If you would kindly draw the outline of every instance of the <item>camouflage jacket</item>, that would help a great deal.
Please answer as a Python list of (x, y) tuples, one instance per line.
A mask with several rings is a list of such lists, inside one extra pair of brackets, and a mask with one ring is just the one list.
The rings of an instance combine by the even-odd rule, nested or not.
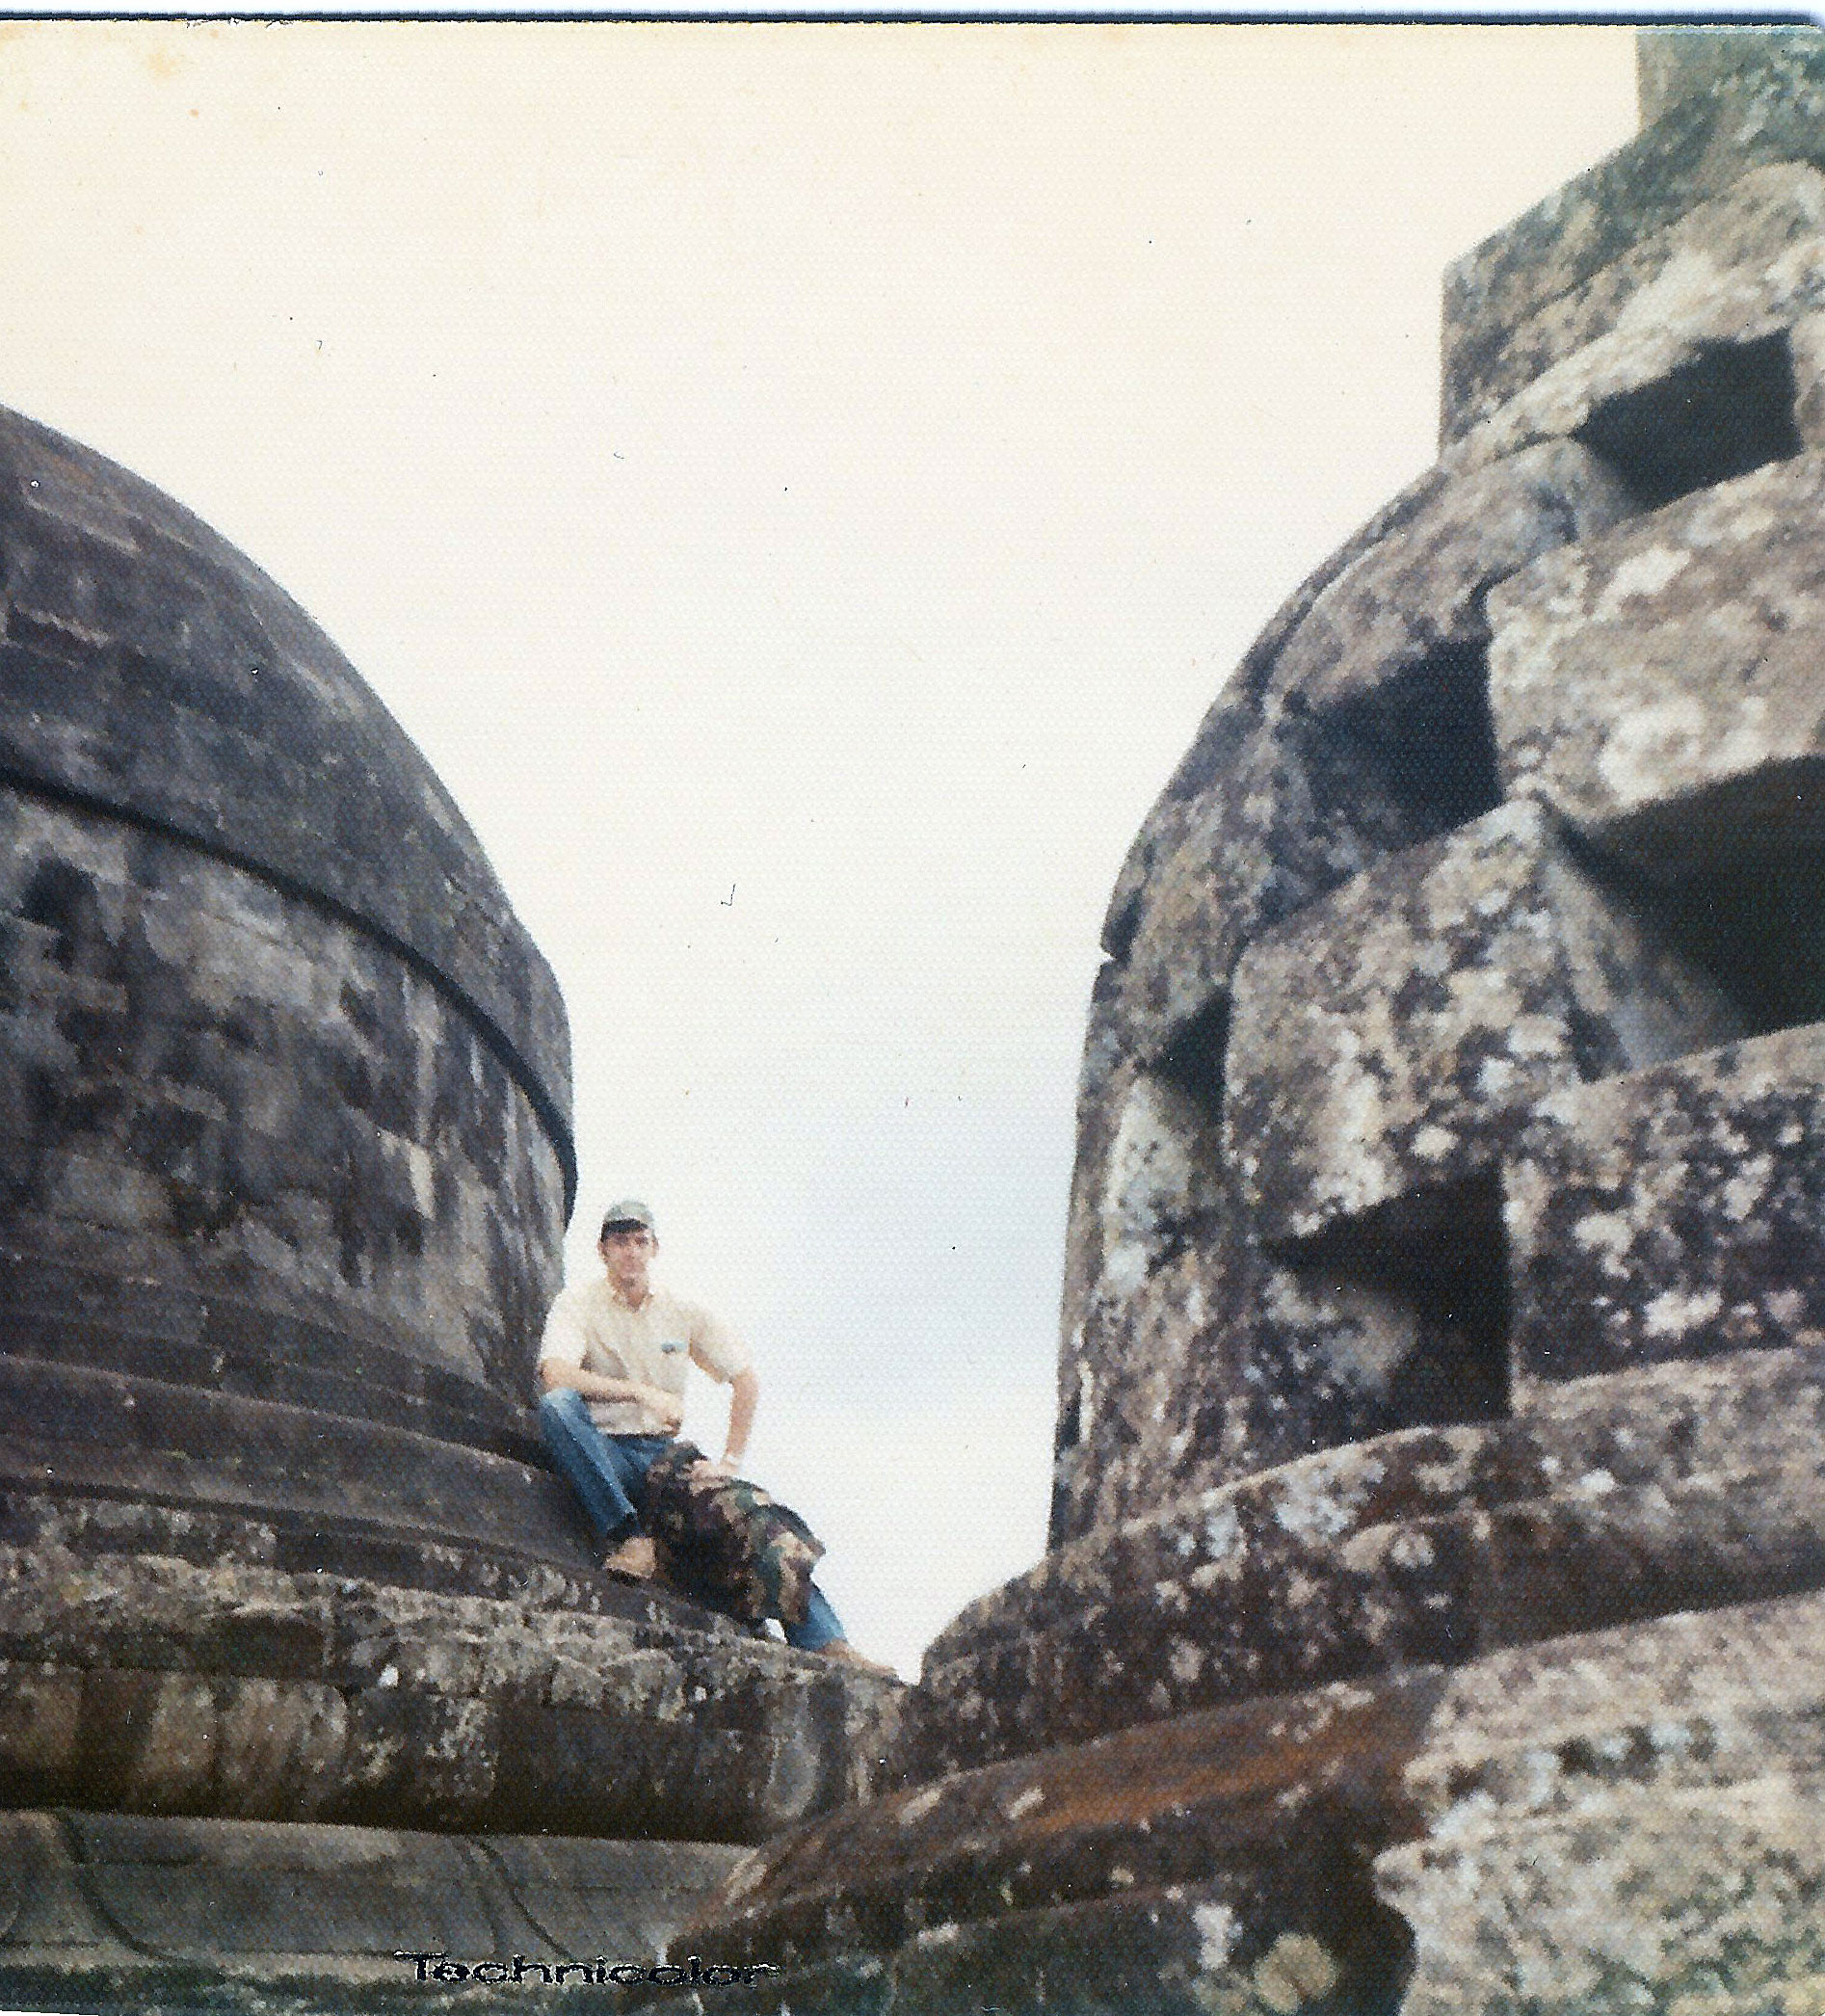
[(791, 1626), (805, 1622), (812, 1571), (825, 1550), (800, 1518), (758, 1486), (737, 1476), (691, 1476), (690, 1466), (705, 1459), (696, 1446), (681, 1442), (660, 1454), (648, 1472), (645, 1525), (665, 1552), (673, 1575), (685, 1592), (752, 1625), (773, 1616)]

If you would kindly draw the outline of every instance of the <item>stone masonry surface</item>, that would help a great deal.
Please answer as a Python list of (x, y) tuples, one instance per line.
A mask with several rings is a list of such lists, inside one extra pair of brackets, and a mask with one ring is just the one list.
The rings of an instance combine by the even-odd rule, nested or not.
[(1084, 1055), (1064, 1281), (1052, 1525), (1045, 1560), (971, 1605), (930, 1646), (878, 1796), (771, 1840), (679, 1938), (761, 1941), (788, 1973), (727, 2007), (756, 2016), (967, 2016), (1059, 2009), (1166, 2016), (1814, 2016), (1825, 2004), (1825, 1755), (1817, 1656), (1825, 1578), (1825, 1107), (1821, 764), (1825, 395), (1825, 34), (1808, 28), (1645, 38), (1641, 136), (1462, 261), (1447, 279), (1441, 458), (1297, 590), (1246, 654), (1137, 836), (1109, 903)]
[(537, 1101), (561, 1160), (569, 1163), (568, 1032), (556, 983), (513, 915), (468, 826), (426, 763), (332, 644), (268, 577), (191, 515), (115, 464), (20, 416), (0, 416), (0, 562), (4, 566), (6, 708), (0, 714), (0, 772), (171, 831), (347, 912), (412, 955), (471, 1005)]
[[(14, 715), (0, 741), (9, 848), (3, 1240), (21, 1342), (0, 1365), (0, 1783), (49, 1928), (98, 1925), (106, 1827), (186, 1813), (216, 1828), (348, 1824), (482, 1837), (643, 1835), (758, 1844), (752, 1860), (651, 1870), (684, 1923), (671, 1950), (764, 1957), (780, 1977), (725, 1992), (639, 1989), (601, 2003), (765, 2016), (1814, 2016), (1825, 2003), (1825, 1709), (1817, 1655), (1825, 1593), (1825, 915), (1818, 900), (1825, 379), (1825, 35), (1807, 30), (1650, 46), (1640, 137), (1461, 262), (1447, 280), (1441, 457), (1298, 590), (1245, 656), (1137, 837), (1109, 904), (1078, 1097), (1049, 1552), (939, 1634), (913, 1694), (807, 1664), (657, 1594), (606, 1593), (528, 1459), (522, 1373), (569, 1179), (550, 1001), (461, 824), (337, 658), (270, 585), (127, 477), (20, 422), (6, 438), (20, 480), (0, 517)], [(258, 838), (304, 753), (331, 749), (334, 786), (282, 844)], [(345, 1171), (374, 1209), (334, 1216)], [(309, 1474), (314, 1438), (347, 1503)], [(538, 1878), (568, 1896), (588, 1859)]]
[(461, 1939), (475, 1954), (598, 1952), (645, 1962), (747, 1843), (870, 1789), (892, 1726), (898, 1688), (756, 1638), (658, 1586), (635, 1591), (601, 1577), (571, 1495), (544, 1467), (528, 1401), (571, 1183), (568, 1036), (556, 987), (447, 793), (333, 646), (251, 564), (137, 478), (15, 416), (0, 414), (0, 2001), (11, 2006), (262, 2010), (428, 2006), (394, 1950)]

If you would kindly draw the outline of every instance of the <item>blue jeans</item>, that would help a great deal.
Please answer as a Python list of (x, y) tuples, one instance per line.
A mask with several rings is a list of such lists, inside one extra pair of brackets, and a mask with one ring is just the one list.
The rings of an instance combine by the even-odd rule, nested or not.
[[(602, 1545), (617, 1546), (638, 1532), (645, 1506), (648, 1472), (660, 1453), (673, 1446), (668, 1437), (604, 1435), (595, 1424), (583, 1396), (571, 1388), (546, 1390), (539, 1404), (543, 1442), (559, 1469), (576, 1491)], [(807, 1618), (799, 1625), (782, 1625), (787, 1642), (798, 1650), (815, 1651), (847, 1635), (824, 1594), (811, 1584)]]

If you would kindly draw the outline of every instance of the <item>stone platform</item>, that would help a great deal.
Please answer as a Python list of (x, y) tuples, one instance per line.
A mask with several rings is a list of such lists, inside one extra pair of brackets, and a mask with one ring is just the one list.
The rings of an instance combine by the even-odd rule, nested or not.
[(680, 1950), (745, 1942), (786, 1965), (783, 1979), (714, 2005), (769, 2016), (951, 2016), (991, 2009), (1119, 2010), (1129, 2016), (1282, 2016), (1522, 2009), (1562, 2016), (1623, 2008), (1737, 2012), (1810, 2007), (1825, 1983), (1816, 1900), (1825, 1882), (1825, 1671), (1818, 1658), (1825, 1601), (1814, 1595), (1555, 1638), (1448, 1667), (1429, 1662), (1305, 1692), (1272, 1694), (966, 1771), (839, 1815), (763, 1848), (677, 1943)]
[[(493, 1593), (450, 1593), (279, 1565), (278, 1537), (145, 1506), (121, 1507), (111, 1521), (54, 1501), (13, 1501), (0, 1555), (0, 1800), (155, 1815), (186, 1814), (459, 1829), (747, 1842), (871, 1789), (902, 1689), (768, 1640), (664, 1591), (501, 1565)], [(451, 1579), (466, 1579), (471, 1561), (459, 1553)]]
[[(614, 1966), (649, 1969), (690, 1910), (742, 1860), (745, 1850), (718, 1844), (581, 1840), (553, 1835), (438, 1835), (369, 1827), (139, 1817), (45, 1809), (0, 1813), (0, 2006), (91, 2011), (237, 2011), (251, 2016), (316, 2016), (319, 2011), (479, 2011), (512, 2005), (576, 2012), (622, 2006), (619, 1989), (593, 1977)], [(461, 1984), (479, 1963), (485, 1986)], [(424, 1964), (395, 1957), (404, 1950), (426, 1955)]]

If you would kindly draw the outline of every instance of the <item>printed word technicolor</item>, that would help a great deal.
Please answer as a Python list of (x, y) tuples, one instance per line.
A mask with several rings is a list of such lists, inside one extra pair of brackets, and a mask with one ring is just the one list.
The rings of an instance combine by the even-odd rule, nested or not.
[(604, 1955), (586, 1961), (542, 1962), (517, 1953), (506, 1960), (495, 1958), (464, 1962), (450, 1959), (445, 1951), (394, 1951), (395, 1959), (415, 1964), (417, 1980), (496, 1984), (528, 1982), (554, 1985), (569, 1981), (626, 1985), (730, 1985), (750, 1983), (780, 1970), (768, 1964), (706, 1965), (695, 1954), (679, 1964), (646, 1965), (632, 1962), (611, 1963)]

